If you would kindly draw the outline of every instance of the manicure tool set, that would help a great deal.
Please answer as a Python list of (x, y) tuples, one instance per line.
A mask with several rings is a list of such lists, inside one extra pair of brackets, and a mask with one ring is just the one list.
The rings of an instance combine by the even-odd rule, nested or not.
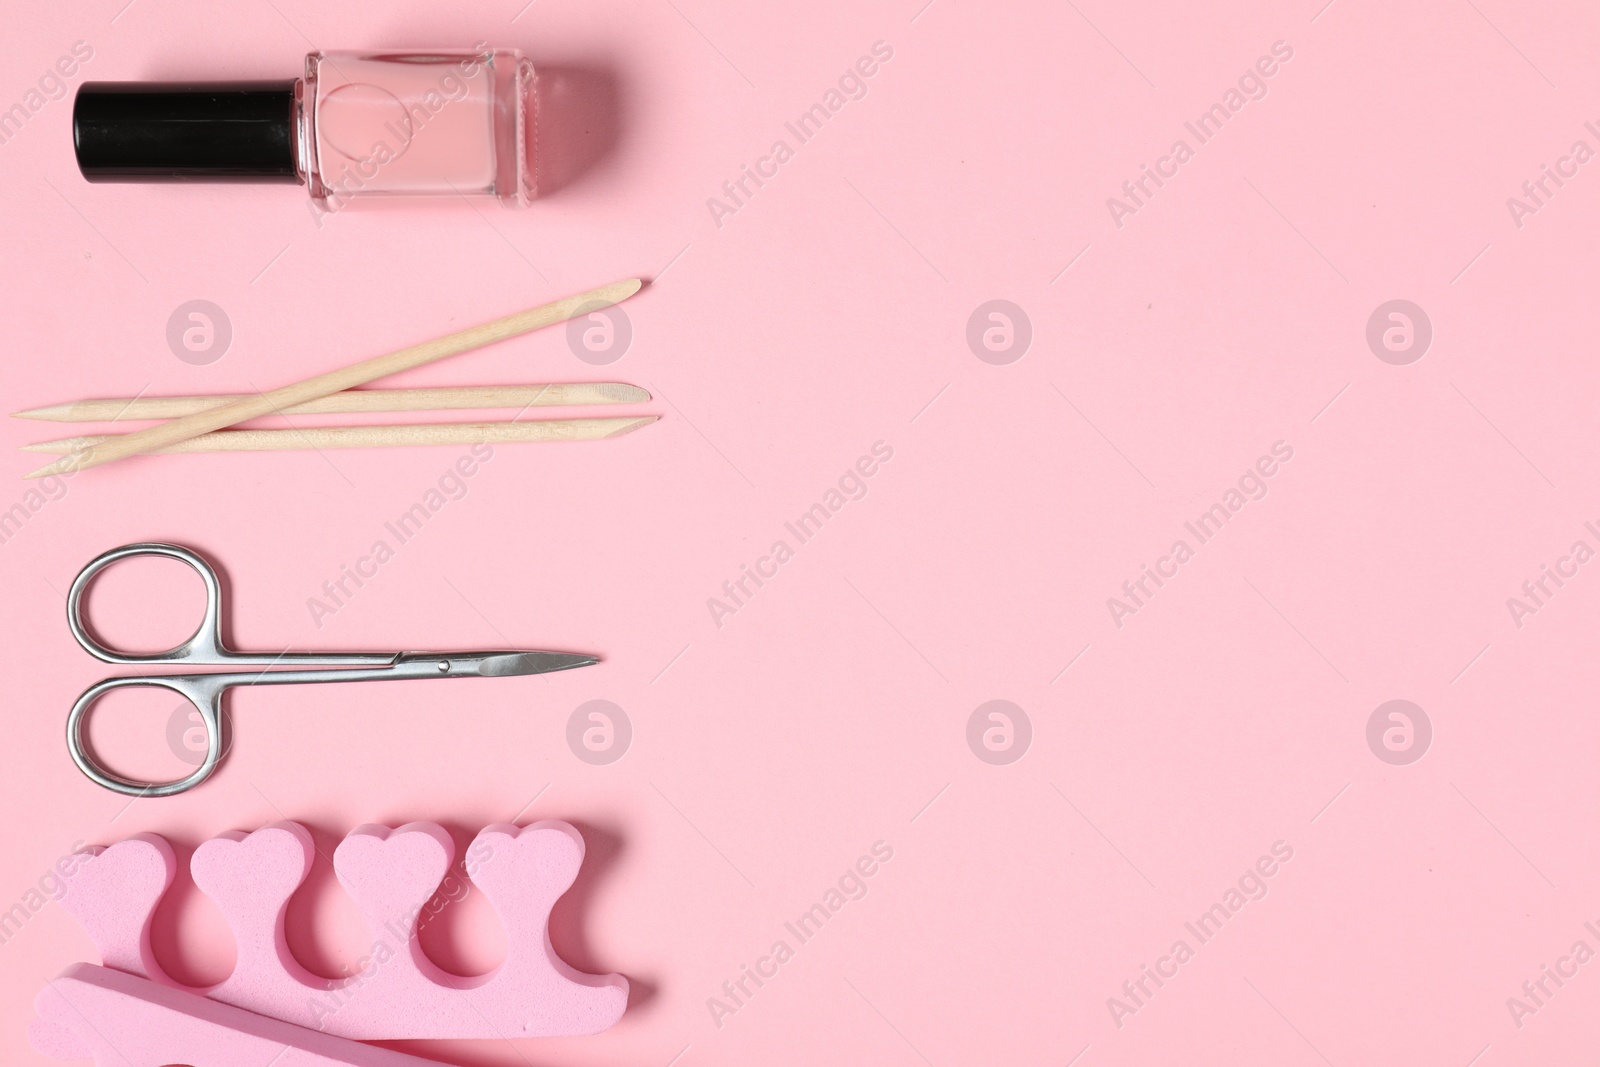
[[(622, 1017), (629, 994), (625, 977), (581, 973), (558, 957), (547, 930), (551, 908), (578, 876), (585, 842), (572, 825), (548, 821), (485, 826), (465, 852), (464, 870), (498, 913), (508, 939), (505, 962), (490, 974), (468, 978), (449, 974), (430, 960), (417, 939), (423, 916), (456, 863), (453, 838), (435, 823), (356, 827), (333, 852), (333, 871), (368, 923), (374, 949), (346, 979), (321, 979), (296, 962), (284, 932), (288, 900), (306, 878), (317, 854), (309, 831), (292, 821), (219, 834), (193, 851), (189, 873), (225, 917), (237, 944), (237, 964), (226, 980), (206, 988), (186, 987), (163, 970), (150, 945), (152, 915), (178, 874), (174, 850), (151, 832), (75, 854), (61, 871), (61, 904), (89, 933), (101, 961), (73, 964), (40, 990), (28, 1036), (37, 1050), (60, 1059), (91, 1059), (101, 1067), (416, 1067), (436, 1063), (365, 1042), (417, 1039), (497, 1039), (598, 1034)], [(87, 181), (278, 181), (304, 184), (318, 213), (332, 213), (358, 194), (488, 196), (517, 208), (533, 196), (532, 66), (515, 50), (465, 50), (434, 53), (311, 53), (301, 81), (233, 83), (84, 83), (74, 106), (74, 143), (80, 169)], [(106, 551), (84, 566), (67, 593), (68, 627), (85, 652), (131, 672), (95, 683), (72, 704), (65, 731), (69, 757), (92, 783), (127, 796), (152, 800), (185, 793), (210, 779), (227, 751), (225, 696), (236, 687), (536, 675), (594, 665), (599, 658), (584, 653), (531, 650), (337, 653), (235, 651), (224, 642), (222, 580), (209, 560), (181, 545), (143, 541)], [(76, 400), (18, 411), (17, 418), (116, 424), (112, 429), (23, 446), (57, 458), (26, 477), (66, 476), (142, 454), (584, 441), (623, 436), (657, 420), (649, 414), (523, 419), (532, 408), (634, 405), (651, 400), (647, 391), (620, 381), (422, 388), (362, 388), (377, 380), (541, 328), (600, 312), (638, 293), (643, 282), (630, 278), (260, 393)], [(101, 641), (86, 618), (86, 598), (98, 574), (119, 562), (143, 556), (179, 561), (199, 574), (206, 596), (200, 625), (186, 641), (161, 653), (132, 653)], [(170, 781), (146, 781), (111, 770), (93, 751), (88, 726), (96, 702), (120, 689), (165, 688), (194, 706), (206, 741), (195, 770)], [(517, 411), (506, 420), (280, 428), (245, 425), (268, 416), (493, 409)], [(378, 98), (397, 103), (402, 117), (379, 124)], [(345, 158), (356, 143), (373, 145), (371, 158)], [(135, 419), (154, 423), (128, 432), (119, 425)], [(430, 109), (441, 92), (452, 106)]]

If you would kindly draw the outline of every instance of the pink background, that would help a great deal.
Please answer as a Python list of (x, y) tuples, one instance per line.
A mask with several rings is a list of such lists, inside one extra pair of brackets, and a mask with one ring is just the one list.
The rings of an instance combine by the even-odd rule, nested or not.
[[(512, 816), (571, 820), (590, 842), (587, 873), (557, 911), (554, 940), (574, 965), (631, 977), (634, 1006), (597, 1038), (407, 1046), (460, 1064), (1009, 1063), (1546, 1064), (1594, 1054), (1600, 965), (1591, 961), (1518, 1027), (1506, 1002), (1600, 923), (1600, 800), (1593, 789), (1600, 575), (1586, 566), (1518, 628), (1506, 604), (1598, 521), (1593, 275), (1600, 176), (1591, 162), (1518, 228), (1505, 201), (1592, 132), (1600, 16), (1580, 4), (1246, 0), (1220, 6), (886, 1), (753, 7), (713, 0), (351, 5), (100, 0), (11, 13), (0, 107), (16, 102), (80, 39), (95, 54), (72, 80), (295, 75), (307, 49), (493, 43), (528, 50), (544, 74), (547, 196), (522, 213), (458, 204), (313, 217), (298, 189), (89, 185), (69, 151), (70, 98), (46, 102), (1, 149), (8, 410), (86, 396), (241, 391), (268, 387), (624, 276), (655, 280), (626, 307), (634, 340), (615, 364), (590, 367), (555, 329), (416, 372), (410, 385), (623, 379), (650, 388), (659, 425), (600, 445), (504, 446), (354, 598), (318, 629), (305, 603), (434, 485), (463, 449), (146, 458), (82, 474), (0, 545), (7, 718), (2, 909), (73, 845), (159, 830), (178, 846), (287, 817), (311, 825), (324, 852), (357, 823), (437, 819), (459, 839)], [(109, 672), (73, 644), (62, 597), (78, 567), (107, 547), (174, 539), (215, 557), (231, 585), (235, 643), (249, 649), (549, 647), (602, 653), (603, 665), (539, 679), (252, 691), (235, 699), (235, 751), (212, 782), (184, 798), (129, 802), (86, 783), (63, 752), (62, 719), (78, 691)], [(0, 945), (0, 1057), (34, 1064), (22, 1034), (40, 983), (92, 950), (73, 920), (52, 904)], [(735, 1014), (715, 1023), (707, 1004), (879, 840), (894, 859)], [(1253, 901), (1120, 1028), (1107, 1005), (1278, 841), (1294, 851)], [(880, 440), (894, 456), (745, 606), (716, 626), (706, 604)], [(1120, 629), (1106, 605), (1279, 440), (1294, 457)], [(706, 205), (880, 40), (894, 57), (737, 212), (717, 220)], [(308, 967), (334, 976), (370, 945), (336, 882), (321, 868), (290, 907), (292, 944)], [(157, 914), (160, 958), (194, 982), (226, 974), (233, 949), (211, 904), (183, 881)], [(96, 616), (113, 636), (176, 633), (182, 608), (155, 564), (109, 576)], [(425, 940), (448, 967), (479, 972), (501, 951), (493, 916), (476, 895), (453, 907)], [(635, 736), (620, 762), (592, 767), (566, 745), (568, 715), (593, 698), (625, 708)], [(234, 340), (217, 362), (195, 367), (168, 350), (167, 317), (193, 298), (224, 308)], [(1420, 304), (1434, 331), (1423, 359), (1395, 367), (1368, 348), (1367, 318), (1394, 298)], [(992, 698), (1019, 704), (1034, 732), (1022, 760), (990, 766), (967, 746), (968, 717)], [(1420, 705), (1435, 733), (1421, 760), (1394, 766), (1367, 746), (1368, 717), (1391, 698)], [(1025, 309), (1033, 344), (1009, 366), (980, 361), (965, 340), (969, 315), (994, 298)], [(1206, 145), (1184, 130), (1280, 40), (1294, 53)], [(1119, 228), (1105, 202), (1181, 137), (1195, 155)], [(164, 705), (127, 707), (128, 766), (172, 773)], [(12, 446), (73, 430), (11, 420)]]

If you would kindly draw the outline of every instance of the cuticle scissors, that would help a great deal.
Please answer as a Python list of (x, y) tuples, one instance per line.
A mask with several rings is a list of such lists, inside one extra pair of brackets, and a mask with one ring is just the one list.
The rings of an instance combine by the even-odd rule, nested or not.
[[(143, 542), (112, 549), (88, 563), (74, 580), (67, 598), (68, 623), (75, 638), (84, 649), (104, 662), (129, 666), (152, 665), (258, 668), (210, 673), (119, 676), (105, 679), (84, 691), (72, 708), (67, 721), (67, 747), (78, 768), (96, 784), (121, 794), (138, 797), (162, 797), (182, 793), (210, 777), (223, 755), (223, 697), (234, 686), (323, 683), (431, 678), (500, 677), (546, 673), (596, 664), (599, 658), (583, 654), (541, 651), (396, 652), (392, 653), (236, 652), (225, 646), (222, 634), (222, 591), (217, 572), (207, 560), (187, 548), (167, 543)], [(82, 599), (95, 575), (113, 563), (139, 556), (165, 557), (185, 563), (199, 574), (205, 586), (206, 606), (199, 626), (187, 641), (163, 652), (131, 655), (108, 647), (92, 636), (82, 617)], [(112, 773), (89, 754), (83, 735), (87, 712), (102, 695), (126, 687), (157, 687), (171, 690), (196, 707), (207, 734), (207, 748), (200, 766), (186, 776), (166, 782), (142, 782)]]

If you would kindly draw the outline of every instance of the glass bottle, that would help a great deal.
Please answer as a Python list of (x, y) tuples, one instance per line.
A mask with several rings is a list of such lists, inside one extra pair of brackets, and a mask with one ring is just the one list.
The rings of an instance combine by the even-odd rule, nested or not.
[(74, 106), (74, 139), (79, 169), (90, 182), (212, 181), (300, 183), (322, 210), (336, 211), (350, 200), (378, 196), (489, 196), (509, 206), (525, 206), (533, 195), (533, 101), (535, 81), (532, 63), (517, 51), (479, 48), (420, 52), (334, 51), (308, 54), (303, 78), (291, 81), (150, 83), (93, 81), (80, 86)]

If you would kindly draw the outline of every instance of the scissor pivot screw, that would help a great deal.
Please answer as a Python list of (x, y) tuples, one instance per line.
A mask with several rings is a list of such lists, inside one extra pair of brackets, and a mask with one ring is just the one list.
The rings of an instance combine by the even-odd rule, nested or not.
[(451, 665), (449, 661), (441, 661), (438, 665), (438, 669), (442, 672), (447, 672), (451, 669)]

